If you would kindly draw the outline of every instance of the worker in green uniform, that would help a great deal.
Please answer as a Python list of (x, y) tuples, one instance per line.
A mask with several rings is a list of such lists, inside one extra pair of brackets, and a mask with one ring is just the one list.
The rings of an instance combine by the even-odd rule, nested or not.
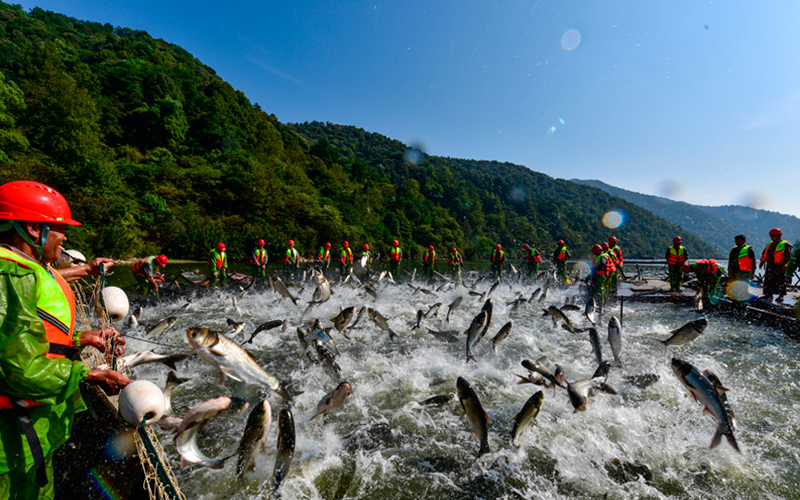
[(216, 288), (218, 281), (222, 284), (223, 288), (227, 283), (228, 264), (227, 260), (226, 247), (224, 243), (220, 242), (208, 253), (209, 288), (212, 289)]
[(288, 279), (293, 279), (296, 273), (299, 269), (299, 254), (295, 248), (295, 243), (291, 238), (288, 242), (288, 247), (284, 255), (283, 264)]
[(422, 259), (422, 265), (423, 273), (428, 283), (433, 282), (434, 276), (434, 268), (436, 257), (436, 253), (433, 245), (430, 245), (424, 253)]
[(589, 291), (589, 298), (594, 297), (596, 304), (602, 308), (608, 293), (608, 278), (615, 270), (614, 258), (607, 253), (603, 251), (602, 245), (598, 244), (592, 247), (591, 252), (593, 254), (592, 263), (590, 267), (590, 274), (586, 277), (590, 284)]
[(670, 292), (675, 292), (680, 291), (683, 280), (683, 274), (682, 270), (684, 265), (688, 260), (688, 253), (682, 245), (682, 239), (679, 235), (673, 238), (673, 245), (668, 248), (665, 254), (665, 258), (667, 262), (668, 270), (668, 278), (670, 286)]
[(735, 245), (730, 252), (728, 262), (728, 271), (729, 283), (736, 281), (751, 281), (754, 277), (757, 265), (757, 259), (753, 248), (746, 244), (746, 237), (741, 234), (734, 237)]
[(373, 259), (372, 258), (369, 245), (365, 243), (362, 248), (360, 260), (363, 273), (363, 278), (365, 282), (369, 282), (370, 278), (371, 268)]
[[(114, 370), (87, 369), (79, 357), (79, 349), (88, 345), (104, 351), (107, 342), (115, 338), (117, 355), (124, 353), (124, 339), (112, 328), (82, 332), (75, 330), (75, 298), (66, 280), (48, 266), (59, 258), (67, 225), (80, 225), (72, 217), (68, 204), (61, 194), (46, 185), (29, 181), (15, 181), (0, 186), (0, 344), (2, 351), (0, 358), (0, 499), (54, 498), (52, 457), (55, 450), (66, 442), (70, 435), (75, 414), (86, 409), (78, 387), (84, 382), (98, 384), (108, 393), (115, 394), (132, 380)], [(75, 279), (100, 273), (100, 264), (113, 265), (106, 259), (95, 259), (70, 274)]]
[(707, 298), (712, 296), (718, 286), (720, 278), (725, 274), (722, 267), (718, 265), (716, 259), (703, 259), (690, 264), (684, 264), (682, 268), (683, 274), (687, 274), (694, 272), (698, 280), (699, 290), (703, 297)]
[(618, 244), (618, 240), (614, 235), (608, 238), (609, 254), (614, 259), (615, 271), (610, 278), (607, 291), (615, 293), (618, 289), (619, 283), (619, 276), (625, 277), (622, 266), (623, 266), (623, 254), (621, 249)]
[(315, 256), (315, 263), (322, 269), (328, 269), (330, 265), (330, 257), (331, 243), (326, 241), (320, 248)]
[(394, 240), (390, 249), (389, 254), (389, 270), (392, 275), (395, 279), (400, 279), (399, 274), (399, 265), (402, 259), (402, 251), (399, 245), (399, 240)]
[(538, 277), (539, 267), (539, 263), (543, 260), (539, 251), (535, 247), (535, 245), (524, 244), (522, 247), (525, 255), (525, 260), (526, 270), (529, 277), (534, 278)]
[(572, 256), (566, 247), (564, 240), (559, 240), (553, 255), (552, 260), (555, 266), (557, 279), (559, 284), (563, 285), (567, 285), (567, 276), (566, 272), (567, 262)]
[(257, 246), (252, 251), (250, 261), (253, 271), (253, 277), (254, 283), (262, 284), (266, 284), (266, 275), (267, 277), (266, 269), (268, 261), (268, 255), (265, 246), (265, 242), (262, 238), (257, 241)]
[(457, 247), (451, 247), (449, 254), (449, 268), (453, 276), (457, 283), (460, 282), (463, 265), (463, 261), (462, 257), (456, 248)]
[(503, 266), (505, 262), (504, 253), (500, 244), (497, 244), (494, 248), (491, 253), (491, 266), (493, 274), (493, 280), (498, 281), (502, 279), (502, 274)]
[(344, 280), (346, 278), (352, 273), (353, 265), (353, 255), (351, 250), (349, 246), (349, 242), (345, 240), (342, 242), (342, 246), (340, 252), (339, 262), (340, 268), (340, 280)]
[(164, 255), (150, 256), (140, 260), (131, 267), (131, 271), (141, 288), (142, 295), (146, 295), (151, 290), (157, 297), (159, 294), (159, 288), (156, 279), (162, 277), (162, 273), (155, 267), (158, 266), (164, 269), (168, 262), (168, 258)]

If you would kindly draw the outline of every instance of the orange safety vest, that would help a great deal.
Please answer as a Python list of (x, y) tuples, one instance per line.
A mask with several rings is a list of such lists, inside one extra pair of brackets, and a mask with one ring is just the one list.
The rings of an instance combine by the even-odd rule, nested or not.
[(354, 263), (353, 262), (353, 260), (352, 253), (349, 247), (343, 247), (341, 251), (340, 259), (341, 263), (345, 265)]
[(453, 253), (451, 252), (449, 255), (449, 265), (452, 266), (462, 262), (462, 259), (459, 252)]
[(132, 273), (141, 277), (145, 277), (143, 270), (144, 266), (149, 263), (154, 270), (156, 264), (157, 266), (156, 260), (156, 256), (150, 256), (135, 263), (131, 268)]
[(400, 250), (399, 246), (394, 246), (390, 248), (390, 260), (399, 261), (400, 259)]
[(254, 258), (251, 258), (251, 264), (254, 265), (259, 266), (264, 264), (266, 259), (266, 249), (255, 248), (253, 252)]
[[(74, 295), (68, 284), (60, 274), (44, 266), (5, 248), (0, 248), (0, 258), (14, 262), (19, 266), (26, 269), (31, 269), (35, 270), (38, 301), (37, 306), (37, 314), (42, 321), (45, 328), (47, 339), (50, 344), (46, 357), (50, 359), (60, 357), (73, 358), (79, 351), (73, 347), (73, 337), (75, 317), (75, 300)], [(0, 394), (0, 409), (12, 409), (9, 396)], [(26, 400), (29, 407), (42, 404)]]
[(753, 259), (749, 258), (749, 250), (753, 247), (745, 245), (740, 249), (738, 257), (738, 265), (739, 271), (753, 271)]
[(528, 253), (526, 257), (527, 262), (530, 264), (531, 263), (537, 263), (542, 261), (542, 257), (541, 256), (535, 249), (531, 248)]
[(770, 248), (775, 242), (770, 242), (765, 248), (762, 255), (761, 262), (766, 262), (769, 264), (783, 264), (785, 249), (785, 247), (788, 242), (784, 240), (782, 240), (775, 245), (773, 259), (771, 263), (767, 261), (768, 256), (768, 252)]
[[(704, 267), (705, 274), (711, 274), (716, 275), (718, 271), (717, 263), (715, 259), (706, 259), (695, 262), (694, 264)], [(695, 274), (697, 271), (695, 268)]]
[(595, 274), (603, 275), (607, 276), (614, 272), (616, 269), (612, 258), (606, 254), (602, 253), (594, 257), (593, 262), (593, 267)]
[(212, 263), (216, 269), (221, 269), (225, 262), (225, 251), (219, 252), (215, 249), (212, 249), (209, 253), (208, 257), (210, 266)]
[(423, 256), (423, 262), (432, 264), (435, 263), (436, 254), (435, 253), (435, 249), (434, 251), (428, 250), (426, 250)]
[(623, 264), (623, 259), (622, 252), (620, 248), (620, 247), (615, 245), (615, 246), (610, 248), (610, 250), (612, 250), (615, 260), (615, 265), (620, 268)]
[(298, 254), (297, 250), (292, 247), (289, 247), (286, 252), (284, 259), (284, 264), (293, 265), (297, 264), (298, 260)]
[(676, 250), (674, 246), (669, 246), (669, 256), (667, 260), (667, 264), (671, 266), (675, 266), (676, 265), (680, 266), (687, 261), (685, 254), (685, 249), (682, 245)]
[(566, 258), (567, 251), (566, 247), (562, 246), (559, 251), (559, 253), (557, 257), (556, 258), (557, 261), (566, 261), (567, 257)]

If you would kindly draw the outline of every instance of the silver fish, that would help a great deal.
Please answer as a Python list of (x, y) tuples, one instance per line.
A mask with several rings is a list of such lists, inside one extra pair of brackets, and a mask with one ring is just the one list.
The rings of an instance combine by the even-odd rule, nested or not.
[(423, 316), (428, 317), (433, 313), (433, 317), (438, 317), (438, 313), (440, 306), (441, 308), (442, 303), (434, 303)]
[(351, 329), (355, 328), (359, 323), (366, 313), (367, 312), (367, 308), (366, 306), (362, 306), (359, 311), (357, 316), (355, 320), (351, 326)]
[(671, 331), (671, 336), (666, 340), (659, 340), (666, 346), (674, 345), (676, 346), (680, 346), (688, 342), (693, 344), (693, 340), (703, 333), (709, 322), (707, 318), (702, 318), (689, 322), (677, 329)]
[(248, 343), (252, 343), (253, 339), (262, 331), (266, 331), (282, 326), (284, 331), (288, 325), (288, 320), (272, 320), (258, 326), (248, 339), (241, 344), (243, 345)]
[(419, 402), (417, 403), (421, 406), (440, 406), (444, 404), (448, 403), (453, 400), (453, 395), (436, 395)]
[(493, 351), (496, 352), (498, 344), (504, 340), (509, 334), (513, 325), (513, 321), (508, 321), (498, 332), (492, 340)]
[(544, 397), (542, 391), (538, 391), (530, 397), (521, 410), (514, 418), (514, 424), (512, 428), (511, 437), (512, 446), (520, 447), (518, 440), (524, 430), (529, 426), (533, 425), (534, 420), (538, 415), (541, 409)]
[(613, 315), (609, 322), (608, 329), (608, 342), (611, 347), (616, 366), (622, 367), (623, 364), (620, 358), (620, 354), (622, 349), (622, 335), (621, 328), (618, 319)]
[(274, 275), (270, 275), (270, 279), (276, 292), (280, 295), (291, 300), (294, 305), (297, 305), (297, 300), (291, 293), (281, 279)]
[(611, 368), (611, 363), (607, 360), (600, 363), (597, 368), (593, 374), (591, 378), (593, 379), (602, 377), (607, 378)]
[(541, 288), (537, 288), (533, 293), (530, 298), (529, 301), (529, 303), (531, 303), (538, 298), (539, 294), (540, 294), (542, 289)]
[(188, 358), (191, 354), (183, 354), (161, 355), (154, 352), (154, 348), (149, 350), (142, 351), (131, 354), (117, 359), (117, 365), (118, 369), (125, 368), (131, 369), (142, 364), (158, 362), (164, 364), (173, 370), (177, 370), (175, 363), (182, 361)]
[(446, 323), (450, 324), (449, 323), (450, 314), (460, 305), (463, 299), (463, 297), (462, 296), (458, 296), (449, 306), (446, 318)]
[(483, 329), (480, 334), (481, 340), (485, 335), (491, 323), (493, 312), (493, 303), (491, 298), (487, 298), (483, 305), (482, 310), (487, 312), (487, 317)]
[(723, 435), (736, 451), (741, 452), (733, 433), (733, 426), (727, 411), (714, 384), (695, 367), (689, 363), (672, 357), (671, 366), (676, 376), (689, 391), (694, 399), (704, 405), (706, 411), (712, 414), (717, 421), (717, 426), (709, 448), (714, 448), (720, 444)]
[(517, 384), (522, 384), (531, 383), (537, 385), (541, 385), (546, 387), (550, 386), (547, 379), (539, 372), (533, 372), (529, 371), (527, 376), (516, 374), (515, 375), (520, 378)]
[(457, 330), (449, 330), (445, 331), (435, 330), (427, 328), (428, 332), (440, 339), (450, 343), (456, 343), (459, 341), (458, 336), (460, 332)]
[(177, 449), (181, 457), (181, 468), (191, 463), (215, 469), (220, 469), (224, 467), (224, 459), (211, 459), (205, 456), (198, 448), (196, 439), (198, 433), (211, 418), (227, 408), (231, 402), (230, 398), (224, 396), (219, 398), (202, 403), (192, 408), (184, 417), (179, 427), (174, 440)]
[(238, 298), (235, 296), (232, 297), (232, 301), (235, 311), (241, 316), (242, 316), (242, 312), (239, 306), (238, 302)]
[(596, 324), (596, 301), (592, 296), (587, 302), (585, 307), (584, 314), (589, 321), (590, 321), (593, 326)]
[(166, 382), (164, 392), (165, 408), (164, 415), (171, 415), (173, 412), (171, 402), (171, 396), (174, 389), (179, 385), (190, 380), (190, 379), (178, 378), (174, 371), (169, 371)]
[(193, 328), (185, 330), (188, 341), (199, 357), (219, 370), (221, 385), (226, 376), (249, 385), (256, 384), (266, 386), (277, 393), (286, 401), (292, 402), (292, 396), (298, 394), (292, 392), (287, 382), (283, 382), (267, 372), (257, 364), (252, 355), (226, 337), (204, 328)]
[(393, 341), (396, 336), (396, 334), (389, 326), (386, 318), (381, 315), (377, 310), (368, 307), (368, 313), (370, 317), (377, 326), (381, 329), (389, 334), (391, 340)]
[(255, 405), (249, 414), (243, 435), (240, 441), (237, 452), (238, 458), (236, 468), (237, 478), (242, 479), (247, 472), (254, 470), (255, 466), (255, 461), (259, 453), (266, 452), (266, 440), (271, 424), (272, 417), (270, 404), (267, 400), (263, 400)]
[(425, 316), (424, 311), (420, 309), (419, 311), (418, 309), (416, 316), (415, 324), (416, 325), (412, 326), (411, 330), (414, 330), (420, 327), (421, 319)]
[(487, 294), (487, 298), (489, 296), (496, 290), (500, 283), (500, 281), (498, 280), (492, 285)]
[(295, 427), (292, 413), (289, 408), (285, 408), (280, 411), (278, 422), (279, 433), (277, 443), (277, 450), (273, 472), (273, 485), (276, 490), (280, 485), (287, 475), (293, 458), (295, 446)]
[(547, 359), (545, 355), (534, 362), (525, 358), (521, 363), (523, 367), (532, 372), (538, 373), (554, 385), (562, 387), (567, 387), (564, 383), (558, 380), (549, 369), (542, 364)]
[(467, 364), (471, 360), (478, 362), (472, 353), (472, 349), (479, 343), (484, 326), (487, 321), (487, 311), (481, 311), (473, 320), (470, 326), (466, 332), (467, 336), (466, 347), (466, 360)]
[(343, 381), (332, 391), (326, 394), (320, 401), (317, 406), (314, 414), (308, 419), (310, 421), (318, 417), (321, 425), (322, 419), (330, 414), (334, 410), (343, 408), (347, 398), (351, 392), (352, 388), (348, 382)]
[(707, 377), (714, 386), (718, 394), (720, 399), (731, 418), (731, 422), (735, 430), (735, 420), (734, 422), (735, 415), (728, 402), (726, 393), (728, 389), (724, 387), (718, 377), (714, 373), (707, 369), (703, 371), (703, 375)]
[(223, 329), (221, 333), (222, 334), (229, 337), (234, 337), (243, 330), (246, 325), (245, 321), (238, 322), (227, 317), (227, 324), (228, 326)]
[(596, 329), (591, 326), (588, 330), (589, 334), (589, 338), (597, 364), (600, 365), (603, 361), (601, 344), (599, 339), (599, 335)]
[(574, 333), (575, 331), (570, 319), (556, 306), (551, 306), (546, 310), (544, 310), (543, 316), (551, 315), (553, 322), (553, 326), (556, 326), (558, 320), (563, 321), (569, 331)]
[(176, 310), (174, 314), (177, 315), (187, 311), (190, 308), (192, 304), (193, 299), (188, 297), (187, 302), (187, 303), (182, 306), (177, 310)]
[(135, 314), (131, 314), (129, 317), (128, 322), (128, 326), (131, 328), (138, 328), (139, 324), (139, 323)]
[(162, 320), (155, 325), (151, 330), (146, 333), (145, 337), (156, 337), (162, 334), (174, 324), (177, 320), (177, 316), (172, 316)]
[(343, 334), (344, 331), (356, 312), (356, 307), (352, 306), (344, 309), (335, 317), (330, 320), (334, 323), (336, 330)]
[(491, 452), (488, 441), (488, 423), (491, 422), (483, 408), (479, 400), (477, 395), (466, 380), (462, 377), (458, 377), (457, 382), (457, 393), (463, 410), (462, 419), (466, 417), (468, 423), (474, 435), (480, 442), (480, 446), (478, 456)]

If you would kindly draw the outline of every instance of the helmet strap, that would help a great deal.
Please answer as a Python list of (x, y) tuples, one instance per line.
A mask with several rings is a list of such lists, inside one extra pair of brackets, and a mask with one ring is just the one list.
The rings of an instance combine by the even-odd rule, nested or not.
[(19, 235), (30, 245), (36, 250), (40, 263), (46, 266), (46, 258), (43, 247), (46, 242), (49, 235), (50, 229), (49, 223), (43, 223), (40, 239), (41, 244), (35, 243), (17, 221), (13, 221), (13, 225)]

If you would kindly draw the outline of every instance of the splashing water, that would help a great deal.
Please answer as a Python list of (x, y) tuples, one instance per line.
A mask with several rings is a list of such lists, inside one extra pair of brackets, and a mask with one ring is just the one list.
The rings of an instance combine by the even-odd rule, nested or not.
[[(785, 498), (793, 496), (800, 477), (797, 450), (800, 446), (800, 346), (777, 331), (713, 316), (704, 335), (679, 349), (659, 344), (675, 329), (698, 316), (688, 309), (659, 305), (624, 304), (622, 369), (612, 369), (608, 382), (619, 395), (598, 394), (584, 412), (574, 413), (565, 391), (518, 383), (515, 374), (526, 374), (519, 361), (546, 356), (551, 369), (559, 363), (571, 381), (591, 376), (596, 367), (587, 334), (570, 334), (541, 313), (544, 307), (563, 304), (569, 292), (551, 289), (546, 302), (509, 306), (521, 291), (528, 296), (539, 285), (500, 285), (491, 295), (495, 307), (491, 327), (474, 351), (479, 362), (465, 363), (465, 334), (454, 344), (438, 339), (425, 328), (465, 331), (483, 304), (463, 287), (433, 295), (416, 292), (405, 284), (378, 287), (378, 300), (360, 290), (338, 285), (332, 298), (304, 315), (305, 305), (297, 307), (270, 292), (252, 292), (238, 300), (243, 316), (239, 317), (228, 294), (200, 297), (158, 341), (176, 346), (175, 352), (190, 352), (183, 330), (198, 325), (221, 330), (228, 317), (248, 322), (239, 339), (248, 338), (257, 325), (273, 319), (287, 319), (291, 327), (259, 333), (250, 350), (261, 366), (282, 379), (292, 379), (301, 391), (294, 408), (297, 442), (293, 464), (281, 487), (285, 498), (333, 499), (418, 498), (623, 498)], [(399, 335), (395, 344), (367, 318), (345, 338), (331, 331), (341, 355), (336, 359), (354, 390), (343, 409), (331, 414), (322, 426), (309, 419), (321, 397), (336, 386), (320, 366), (308, 363), (296, 338), (296, 327), (318, 317), (326, 327), (342, 307), (367, 305), (380, 311)], [(177, 472), (184, 493), (195, 499), (257, 499), (269, 491), (277, 437), (275, 421), (267, 440), (268, 452), (257, 458), (256, 469), (242, 483), (235, 479), (235, 457), (221, 471), (188, 467)], [(673, 354), (703, 369), (711, 369), (729, 390), (727, 396), (736, 416), (736, 436), (744, 454), (738, 454), (725, 442), (714, 450), (707, 449), (716, 423), (689, 396), (668, 365)], [(477, 459), (478, 445), (466, 423), (459, 421), (461, 409), (457, 399), (441, 406), (420, 406), (417, 402), (435, 395), (454, 395), (459, 375), (471, 383), (490, 419), (489, 442), (492, 452)], [(230, 383), (220, 386), (213, 367), (193, 357), (179, 365), (179, 376), (192, 378), (174, 391), (172, 405), (181, 416), (189, 406), (234, 391)], [(234, 454), (244, 428), (246, 414), (212, 420), (200, 435), (199, 446), (210, 458)], [(513, 419), (528, 398), (542, 388), (544, 405), (533, 425), (523, 433), (519, 450), (509, 444)], [(153, 364), (136, 367), (135, 378), (152, 380), (163, 387), (168, 369)], [(184, 302), (162, 304), (146, 311), (144, 324), (158, 322)], [(658, 375), (659, 381), (642, 390), (626, 382), (621, 376), (646, 373)], [(609, 315), (619, 313), (618, 306), (609, 306), (598, 328), (605, 358), (612, 358), (605, 340)], [(443, 304), (437, 317), (424, 318), (420, 329), (411, 330), (418, 309), (426, 310), (437, 301)], [(508, 320), (514, 321), (510, 335), (493, 352), (491, 339)], [(180, 459), (166, 432), (158, 431), (174, 466)], [(459, 295), (464, 299), (445, 324), (446, 308)], [(590, 326), (579, 312), (566, 312), (576, 326)], [(129, 352), (153, 347), (129, 337)], [(475, 291), (486, 292), (493, 283), (485, 279)], [(267, 394), (275, 409), (281, 406), (275, 394)], [(143, 335), (145, 327), (124, 333)], [(310, 286), (301, 299), (311, 300)]]

